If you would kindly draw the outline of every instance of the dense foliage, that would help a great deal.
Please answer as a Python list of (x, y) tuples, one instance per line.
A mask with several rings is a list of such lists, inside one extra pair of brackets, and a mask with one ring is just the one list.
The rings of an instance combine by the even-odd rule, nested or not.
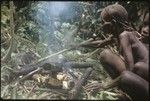
[[(4, 0), (1, 4), (1, 61), (2, 59), (1, 68), (1, 97), (5, 99), (51, 99), (66, 99), (67, 97), (57, 92), (42, 90), (39, 88), (45, 86), (42, 84), (40, 84), (33, 80), (27, 80), (22, 84), (16, 84), (16, 81), (10, 83), (8, 79), (12, 78), (11, 71), (19, 68), (19, 65), (23, 65), (24, 60), (20, 58), (28, 52), (32, 53), (29, 55), (33, 55), (39, 59), (51, 55), (64, 49), (70, 48), (72, 44), (77, 44), (91, 38), (96, 38), (105, 39), (108, 35), (101, 31), (101, 26), (100, 13), (103, 8), (110, 4), (119, 3), (125, 7), (129, 13), (130, 19), (134, 27), (138, 30), (140, 24), (143, 18), (142, 18), (147, 9), (148, 5), (146, 6), (142, 6), (148, 4), (145, 2), (114, 2), (116, 1), (108, 2), (60, 2), (53, 2), (35, 1), (37, 2), (29, 1), (16, 1), (12, 3)], [(95, 64), (94, 66), (96, 75), (87, 81), (88, 83), (93, 82), (101, 82), (105, 84), (110, 80), (110, 78), (103, 68), (98, 60), (98, 55), (100, 54), (94, 53), (92, 56), (91, 53), (96, 50), (93, 49), (79, 48), (80, 49), (69, 51), (62, 54), (69, 60), (78, 62), (84, 61)], [(111, 100), (118, 99), (118, 95), (120, 92), (117, 88), (113, 88), (105, 91), (99, 91), (98, 93), (94, 94), (89, 93), (85, 90), (81, 99), (109, 99)], [(84, 74), (84, 69), (77, 69), (76, 72), (80, 74)], [(28, 89), (29, 87), (34, 89), (35, 85), (39, 89), (32, 93), (32, 89)], [(109, 48), (114, 50), (117, 48), (110, 44)], [(103, 51), (102, 47), (99, 51)]]

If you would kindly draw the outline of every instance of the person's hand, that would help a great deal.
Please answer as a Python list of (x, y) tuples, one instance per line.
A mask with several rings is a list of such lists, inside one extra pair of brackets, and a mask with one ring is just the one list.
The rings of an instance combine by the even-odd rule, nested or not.
[(87, 92), (96, 92), (100, 90), (102, 88), (103, 88), (102, 84), (97, 82), (98, 83), (92, 83), (88, 84), (84, 87)]

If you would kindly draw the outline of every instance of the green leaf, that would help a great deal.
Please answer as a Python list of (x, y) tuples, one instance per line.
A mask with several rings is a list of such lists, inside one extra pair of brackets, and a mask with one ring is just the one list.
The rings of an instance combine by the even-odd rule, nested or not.
[(55, 37), (59, 40), (62, 40), (64, 36), (61, 32), (57, 31), (54, 32)]
[(92, 19), (92, 23), (93, 25), (96, 21), (96, 19)]
[(102, 11), (102, 8), (101, 8), (97, 10), (97, 14), (98, 13)]
[(17, 92), (18, 84), (14, 85), (11, 85), (10, 94), (11, 92), (11, 99), (16, 99), (17, 97)]
[(8, 94), (8, 88), (11, 86), (7, 85), (2, 89), (1, 90), (1, 96), (2, 98), (6, 95), (4, 94)]

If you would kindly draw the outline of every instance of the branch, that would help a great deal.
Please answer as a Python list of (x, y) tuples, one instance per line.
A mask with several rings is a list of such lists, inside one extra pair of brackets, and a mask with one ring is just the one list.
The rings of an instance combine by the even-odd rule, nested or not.
[(10, 61), (11, 57), (11, 53), (13, 52), (14, 48), (14, 18), (13, 14), (15, 11), (13, 1), (10, 1), (10, 5), (9, 3), (10, 7), (10, 28), (11, 38), (10, 45), (7, 52), (3, 58), (2, 57), (2, 62), (8, 62), (9, 59)]
[(113, 36), (112, 35), (110, 36), (104, 40), (98, 40), (84, 43), (79, 44), (80, 47), (95, 48), (97, 48), (104, 47), (106, 45), (110, 45), (108, 44), (112, 43), (113, 40), (112, 39)]
[[(91, 44), (92, 39), (88, 39), (90, 40), (87, 40), (81, 43), (77, 46), (74, 46), (70, 48), (66, 49), (63, 50), (58, 52), (46, 57), (39, 60), (35, 63), (29, 64), (30, 65), (25, 65), (25, 66), (22, 70), (18, 71), (14, 71), (15, 74), (19, 76), (19, 75), (23, 75), (28, 73), (34, 70), (38, 67), (41, 67), (45, 64), (45, 61), (46, 61), (52, 57), (65, 52), (71, 50), (76, 48), (74, 47), (78, 48), (77, 47), (88, 45)], [(90, 67), (94, 66), (92, 64), (84, 63), (70, 62), (65, 63), (68, 64), (72, 67), (75, 68), (77, 68), (80, 67), (78, 68), (82, 67), (83, 68)], [(111, 40), (112, 36), (110, 36), (110, 37), (102, 41), (96, 41), (92, 43), (96, 44), (95, 43), (97, 44), (98, 42), (100, 48), (100, 46), (105, 46), (103, 45), (108, 44)], [(46, 62), (47, 63), (50, 65), (53, 65), (50, 61), (48, 62)]]
[(71, 66), (73, 68), (84, 68), (93, 67), (93, 64), (85, 62), (76, 62), (72, 61), (74, 62), (67, 62), (64, 64)]
[(37, 69), (29, 73), (19, 80), (18, 82), (21, 82), (27, 79), (31, 76), (40, 71), (41, 70), (43, 69), (41, 68), (37, 68)]
[(84, 86), (86, 83), (88, 78), (92, 71), (92, 68), (88, 68), (85, 72), (83, 76), (81, 78), (76, 84), (73, 90), (73, 94), (70, 99), (78, 99), (78, 97), (80, 94), (82, 86)]

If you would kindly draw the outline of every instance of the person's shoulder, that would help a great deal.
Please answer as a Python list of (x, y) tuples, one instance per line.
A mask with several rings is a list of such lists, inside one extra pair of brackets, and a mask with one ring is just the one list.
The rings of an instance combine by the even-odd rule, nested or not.
[(121, 38), (126, 37), (131, 34), (133, 33), (129, 31), (124, 31), (118, 36)]
[(140, 37), (140, 34), (136, 31), (124, 31), (119, 35), (122, 36), (129, 36), (127, 35), (131, 36)]
[(127, 30), (124, 31), (120, 34), (133, 34), (135, 32), (133, 31), (125, 31)]

